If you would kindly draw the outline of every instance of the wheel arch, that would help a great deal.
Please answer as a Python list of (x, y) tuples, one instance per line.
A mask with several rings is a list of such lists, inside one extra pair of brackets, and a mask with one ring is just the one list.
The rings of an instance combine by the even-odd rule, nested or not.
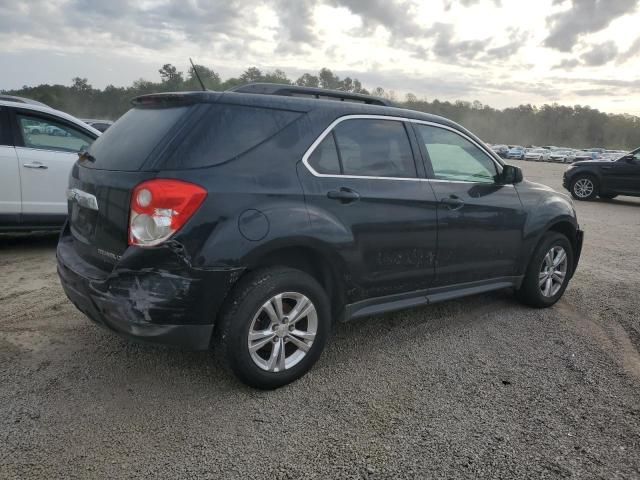
[(597, 182), (596, 188), (599, 188), (602, 182), (602, 173), (595, 169), (589, 168), (577, 172), (571, 176), (571, 181), (570, 179), (571, 185), (577, 179), (581, 177), (589, 177), (593, 179)]
[(324, 289), (331, 302), (332, 312), (332, 317), (336, 319), (346, 304), (346, 288), (345, 269), (337, 255), (333, 255), (329, 250), (319, 245), (300, 243), (276, 244), (251, 253), (243, 261), (245, 268), (243, 276), (258, 270), (271, 267), (288, 267), (302, 271), (313, 277)]
[(530, 253), (529, 258), (536, 250), (542, 241), (543, 241), (544, 235), (550, 232), (554, 232), (559, 233), (567, 237), (572, 249), (573, 259), (573, 263), (571, 266), (571, 274), (572, 276), (577, 267), (577, 262), (579, 253), (578, 236), (578, 226), (573, 222), (568, 219), (558, 219), (547, 225), (547, 226), (539, 235)]

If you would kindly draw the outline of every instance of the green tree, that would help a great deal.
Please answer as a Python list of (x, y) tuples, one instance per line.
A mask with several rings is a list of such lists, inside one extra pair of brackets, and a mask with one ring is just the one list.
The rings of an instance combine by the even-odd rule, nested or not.
[(317, 88), (320, 87), (320, 81), (318, 76), (312, 75), (308, 73), (305, 73), (295, 81), (296, 85), (301, 86)]
[(161, 78), (162, 83), (164, 87), (163, 90), (177, 90), (181, 87), (184, 82), (183, 73), (178, 71), (176, 67), (171, 64), (164, 64), (162, 68), (158, 70)]
[[(408, 93), (402, 101), (397, 102), (399, 106), (443, 116), (464, 125), (485, 141), (497, 143), (531, 145), (550, 145), (582, 148), (597, 147), (629, 149), (640, 146), (640, 117), (626, 114), (607, 114), (583, 105), (566, 106), (555, 104), (549, 104), (538, 107), (527, 104), (501, 110), (494, 109), (477, 101), (448, 101), (419, 99), (416, 95)], [(138, 79), (127, 87), (108, 86), (103, 89), (93, 88), (86, 77), (74, 77), (69, 85), (52, 85), (24, 86), (19, 89), (6, 91), (2, 93), (30, 98), (80, 117), (116, 119), (130, 108), (130, 98), (146, 94), (167, 91), (199, 90), (200, 86), (191, 68), (185, 77), (172, 64), (164, 64), (160, 70), (160, 82)], [(223, 79), (214, 70), (198, 64), (197, 69), (207, 88), (214, 90), (222, 90), (252, 82), (292, 83), (283, 70), (277, 70), (264, 72), (256, 67), (250, 67), (239, 76)], [(337, 89), (349, 92), (368, 93), (359, 80), (348, 76), (342, 79), (329, 69), (323, 68), (317, 74), (305, 73), (295, 80), (295, 85)], [(373, 95), (394, 101), (394, 93), (378, 87), (371, 91)]]
[[(212, 90), (220, 90), (221, 84), (221, 79), (218, 73), (211, 69), (205, 66), (196, 64), (195, 66), (198, 74), (207, 89)], [(188, 71), (188, 76), (185, 82), (185, 89), (190, 90), (200, 90), (201, 88), (200, 84), (197, 78), (193, 67), (190, 67)]]
[(330, 70), (326, 68), (322, 68), (320, 71), (318, 76), (319, 80), (319, 84), (321, 88), (330, 89), (340, 89), (343, 85), (338, 76), (336, 75)]

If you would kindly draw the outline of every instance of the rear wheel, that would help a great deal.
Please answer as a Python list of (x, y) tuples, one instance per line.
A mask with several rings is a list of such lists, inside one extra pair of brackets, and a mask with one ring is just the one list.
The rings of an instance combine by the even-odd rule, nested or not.
[(598, 195), (597, 186), (596, 180), (592, 176), (586, 175), (579, 175), (572, 181), (570, 189), (571, 194), (575, 199), (580, 200), (590, 200), (594, 198)]
[(306, 373), (319, 358), (329, 335), (331, 321), (329, 301), (323, 289), (314, 278), (299, 270), (276, 267), (255, 272), (242, 279), (231, 295), (219, 324), (216, 341), (223, 362), (240, 380), (250, 386), (262, 389), (274, 389), (292, 382)]
[(547, 232), (532, 256), (520, 289), (516, 292), (517, 298), (524, 304), (539, 308), (550, 307), (560, 299), (566, 289), (573, 267), (573, 250), (567, 237), (557, 232)]

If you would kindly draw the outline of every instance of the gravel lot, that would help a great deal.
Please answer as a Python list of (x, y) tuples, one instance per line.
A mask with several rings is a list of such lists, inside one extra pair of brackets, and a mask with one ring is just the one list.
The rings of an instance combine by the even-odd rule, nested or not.
[[(533, 310), (521, 306), (505, 291), (340, 325), (330, 345), (314, 369), (300, 381), (273, 393), (247, 389), (221, 370), (210, 355), (131, 344), (92, 324), (66, 300), (55, 273), (55, 236), (0, 237), (0, 478), (402, 478), (640, 478), (640, 199), (623, 198), (575, 205), (586, 236), (581, 264), (563, 299), (552, 310)], [(561, 189), (562, 165), (516, 162), (524, 168), (526, 178)]]

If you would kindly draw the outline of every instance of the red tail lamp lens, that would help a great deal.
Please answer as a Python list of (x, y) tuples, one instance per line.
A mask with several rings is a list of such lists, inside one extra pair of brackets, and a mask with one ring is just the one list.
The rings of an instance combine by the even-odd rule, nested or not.
[(130, 209), (129, 234), (129, 244), (139, 246), (154, 246), (162, 243), (182, 228), (198, 209), (207, 196), (206, 190), (197, 185), (183, 181), (166, 179), (156, 179), (141, 183), (133, 190)]

